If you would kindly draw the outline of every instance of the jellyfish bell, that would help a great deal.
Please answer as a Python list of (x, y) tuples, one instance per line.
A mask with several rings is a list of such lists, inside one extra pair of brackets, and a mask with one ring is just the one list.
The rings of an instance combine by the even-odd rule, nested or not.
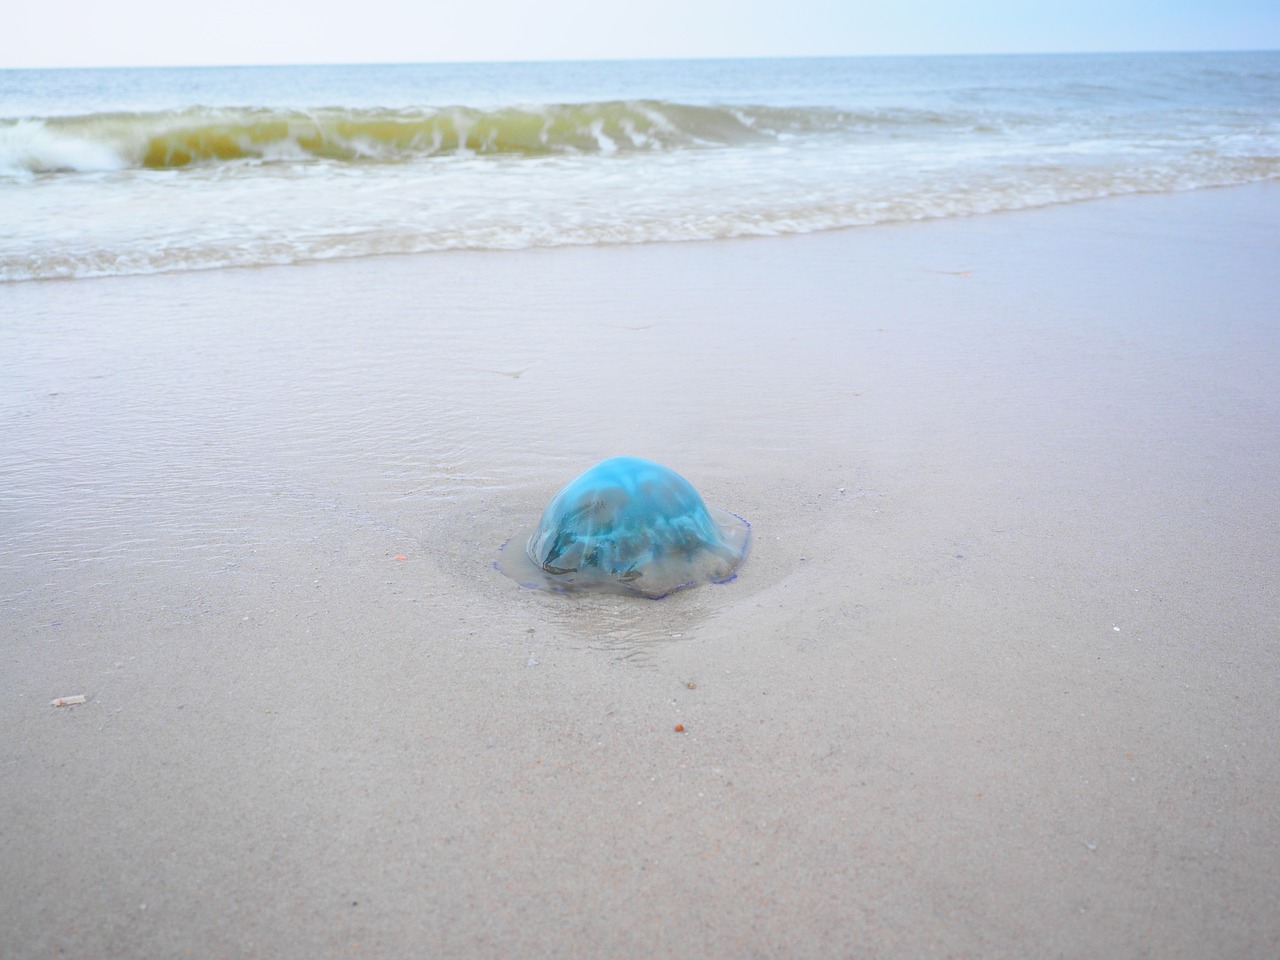
[(749, 548), (750, 526), (745, 520), (726, 511), (707, 506), (694, 487), (680, 475), (658, 463), (634, 457), (616, 457), (601, 462), (577, 477), (552, 498), (522, 552), (519, 541), (508, 542), (499, 558), (498, 569), (525, 585), (556, 591), (584, 589), (609, 590), (657, 598), (698, 583), (723, 582), (734, 577)]

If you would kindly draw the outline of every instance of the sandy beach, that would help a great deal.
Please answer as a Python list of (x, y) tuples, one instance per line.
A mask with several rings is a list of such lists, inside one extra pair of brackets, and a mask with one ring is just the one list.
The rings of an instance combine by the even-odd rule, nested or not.
[[(0, 285), (0, 637), (0, 956), (26, 958), (691, 957), (1276, 958), (1280, 949), (1280, 187), (1273, 183), (771, 239), (373, 258), (296, 266)], [(755, 540), (739, 578), (654, 601), (524, 590), (492, 567), (498, 551), (576, 473), (617, 453), (649, 457), (680, 471), (710, 502), (751, 520)]]

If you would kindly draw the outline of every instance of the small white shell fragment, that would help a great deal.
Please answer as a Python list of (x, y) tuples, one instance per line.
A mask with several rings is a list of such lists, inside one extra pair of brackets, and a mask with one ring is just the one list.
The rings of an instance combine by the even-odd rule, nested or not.
[(86, 695), (74, 695), (76, 696), (62, 697), (50, 701), (50, 705), (57, 707), (86, 703)]

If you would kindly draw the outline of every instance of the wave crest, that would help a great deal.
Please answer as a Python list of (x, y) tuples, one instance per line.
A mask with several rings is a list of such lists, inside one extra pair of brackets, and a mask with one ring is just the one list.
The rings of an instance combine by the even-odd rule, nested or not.
[(422, 109), (336, 109), (295, 110), (197, 107), (174, 111), (105, 114), (0, 121), (0, 171), (15, 173), (81, 172), (138, 168), (167, 169), (241, 161), (401, 162), (443, 155), (500, 155), (527, 156), (667, 150), (704, 146), (725, 146), (772, 139), (784, 133), (809, 131), (840, 125), (842, 115), (835, 111), (745, 107), (713, 107), (657, 101), (614, 101), (479, 110), (465, 107)]

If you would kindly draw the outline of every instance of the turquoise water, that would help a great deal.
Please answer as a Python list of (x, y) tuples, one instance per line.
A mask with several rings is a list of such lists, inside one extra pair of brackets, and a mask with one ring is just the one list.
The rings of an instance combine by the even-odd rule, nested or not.
[(0, 280), (110, 275), (443, 250), (691, 240), (793, 233), (1016, 209), (1130, 193), (1190, 189), (1280, 178), (1280, 53), (1237, 53), (153, 69), (0, 71)]

